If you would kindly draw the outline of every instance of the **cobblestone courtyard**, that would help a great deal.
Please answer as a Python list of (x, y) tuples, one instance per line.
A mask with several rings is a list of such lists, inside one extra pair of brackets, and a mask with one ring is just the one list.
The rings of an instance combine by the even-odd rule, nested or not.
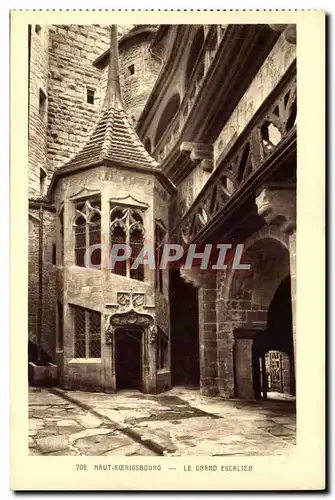
[(29, 388), (29, 443), (30, 455), (87, 455), (147, 456), (151, 455), (192, 456), (275, 455), (288, 454), (294, 449), (296, 429), (294, 401), (283, 400), (254, 403), (203, 397), (196, 390), (175, 388), (168, 392), (155, 396), (147, 395), (134, 391), (124, 391), (114, 394), (108, 394)]

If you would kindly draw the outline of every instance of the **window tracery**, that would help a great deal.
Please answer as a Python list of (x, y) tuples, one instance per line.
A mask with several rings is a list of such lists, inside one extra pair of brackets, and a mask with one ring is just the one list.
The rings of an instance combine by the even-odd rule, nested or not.
[[(101, 250), (100, 246), (101, 242), (101, 203), (100, 199), (92, 199), (78, 202), (75, 206), (76, 212), (73, 223), (74, 229), (74, 236), (75, 240), (74, 244), (75, 254), (75, 264), (81, 267), (85, 267), (85, 255), (88, 249), (91, 248), (91, 253), (89, 263), (97, 267), (101, 265)], [(94, 249), (93, 245), (98, 245), (98, 247)]]
[(131, 255), (129, 259), (124, 261), (116, 261), (112, 267), (112, 272), (124, 276), (141, 281), (144, 281), (144, 268), (143, 264), (139, 264), (136, 268), (132, 268), (134, 263), (137, 259), (143, 248), (144, 242), (145, 232), (143, 224), (143, 214), (140, 210), (133, 208), (116, 206), (112, 206), (110, 212), (110, 221), (111, 251), (114, 244), (119, 244), (129, 245), (131, 251)]

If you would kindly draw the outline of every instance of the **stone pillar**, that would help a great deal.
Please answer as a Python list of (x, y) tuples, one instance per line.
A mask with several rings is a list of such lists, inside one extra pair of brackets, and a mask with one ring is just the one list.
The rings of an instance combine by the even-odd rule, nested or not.
[(142, 341), (142, 358), (143, 362), (142, 367), (142, 377), (143, 385), (142, 387), (143, 393), (147, 393), (154, 394), (156, 391), (156, 350), (157, 332), (157, 328), (154, 323), (144, 330)]
[(181, 274), (182, 278), (191, 283), (198, 288), (199, 318), (199, 353), (200, 375), (200, 394), (207, 396), (215, 396), (218, 394), (217, 381), (217, 347), (216, 332), (217, 328), (216, 313), (216, 278), (215, 274), (195, 269), (190, 270), (181, 270)]
[[(292, 377), (295, 377), (296, 368), (296, 231), (294, 230), (289, 236), (290, 265), (291, 287), (291, 293), (292, 315), (293, 342), (294, 369), (290, 371), (292, 372)], [(295, 383), (294, 378), (291, 383), (291, 389), (295, 388)]]
[(291, 384), (292, 386), (291, 377), (291, 365), (289, 357), (286, 353), (284, 353), (281, 358), (282, 368), (282, 382), (283, 392), (286, 394), (290, 394), (292, 393), (292, 389)]
[(102, 327), (102, 361), (103, 365), (102, 382), (105, 392), (116, 392), (116, 384), (115, 361), (115, 330), (110, 323), (110, 316), (107, 312), (105, 315), (105, 323)]
[(198, 296), (199, 306), (199, 350), (200, 372), (200, 393), (207, 396), (214, 396), (218, 394), (217, 385), (217, 353), (216, 330), (216, 291), (211, 283), (200, 288)]
[(234, 353), (235, 371), (235, 389), (237, 398), (246, 399), (255, 399), (254, 373), (255, 369), (253, 361), (253, 346), (255, 335), (258, 331), (257, 330), (239, 329), (234, 329), (235, 345)]

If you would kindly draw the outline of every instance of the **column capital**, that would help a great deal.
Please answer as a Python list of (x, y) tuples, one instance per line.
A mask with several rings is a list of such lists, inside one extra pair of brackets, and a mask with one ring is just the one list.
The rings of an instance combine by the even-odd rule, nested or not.
[(286, 184), (266, 184), (260, 189), (255, 200), (257, 207), (258, 215), (264, 218), (267, 224), (278, 224), (284, 232), (290, 234), (296, 231), (296, 189), (294, 185)]
[(190, 269), (180, 268), (180, 275), (183, 280), (187, 283), (191, 284), (196, 288), (211, 287), (209, 288), (215, 287), (216, 277), (215, 273), (211, 272), (207, 270), (202, 270), (196, 267)]
[(189, 142), (183, 141), (180, 147), (180, 151), (185, 154), (188, 155), (192, 163), (199, 164), (199, 162), (201, 166), (205, 171), (210, 172), (213, 170), (213, 144), (197, 143), (193, 142)]

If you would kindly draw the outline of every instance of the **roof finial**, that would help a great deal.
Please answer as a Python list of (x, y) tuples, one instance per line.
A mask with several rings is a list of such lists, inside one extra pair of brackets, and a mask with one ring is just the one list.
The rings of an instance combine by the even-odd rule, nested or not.
[(107, 86), (103, 109), (106, 109), (112, 105), (118, 103), (122, 105), (122, 100), (120, 87), (119, 72), (118, 48), (117, 25), (110, 25), (110, 45), (109, 64)]

